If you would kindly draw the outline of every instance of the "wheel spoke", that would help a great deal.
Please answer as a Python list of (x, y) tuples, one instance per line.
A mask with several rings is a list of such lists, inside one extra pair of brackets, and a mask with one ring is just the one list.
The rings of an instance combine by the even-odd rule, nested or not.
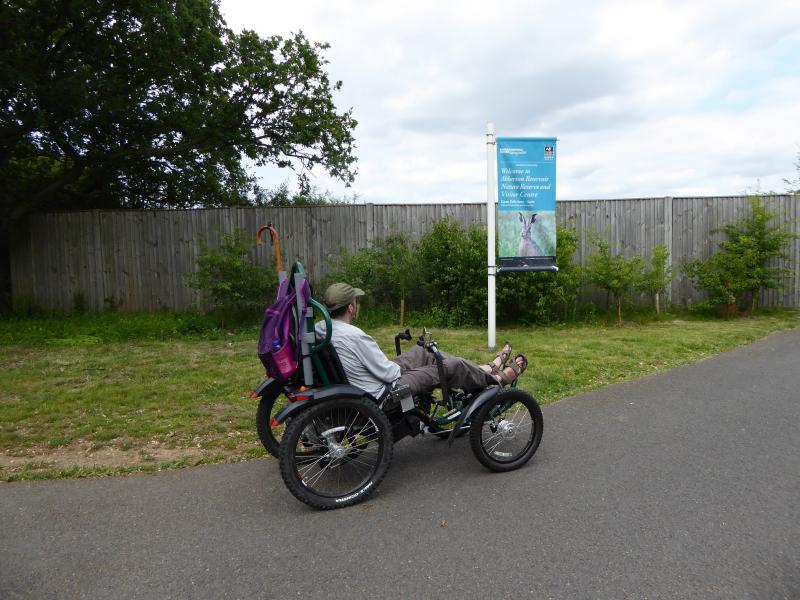
[[(374, 428), (374, 425), (371, 420), (368, 420), (357, 433), (352, 436), (352, 437), (356, 438), (360, 435), (361, 435), (364, 430), (372, 424)], [(374, 435), (377, 435), (377, 431), (376, 434)]]
[(502, 439), (495, 443), (495, 445), (490, 448), (487, 448), (487, 452), (490, 454), (492, 454), (495, 450), (503, 441)]
[(331, 465), (333, 463), (329, 463), (324, 467), (317, 473), (306, 481), (303, 482), (309, 487), (312, 487), (314, 483), (316, 483), (325, 473)]
[(356, 412), (351, 423), (345, 429), (342, 439), (346, 439), (349, 432), (352, 427), (355, 423), (359, 416), (359, 412)]
[[(532, 439), (531, 432), (533, 421), (528, 407), (524, 403), (514, 402), (491, 419), (483, 423), (481, 431), (481, 444), (487, 454), (492, 455), (502, 452), (512, 455), (504, 458), (501, 462), (512, 461), (522, 454), (529, 445)], [(500, 427), (507, 427), (511, 429), (507, 435)], [(492, 456), (493, 460), (498, 460), (497, 456)]]
[(355, 491), (372, 477), (379, 465), (382, 448), (382, 432), (368, 410), (347, 406), (332, 406), (328, 410), (311, 417), (305, 427), (298, 425), (304, 433), (298, 441), (293, 454), (294, 469), (302, 485), (315, 494), (330, 497), (344, 496)]
[(302, 471), (298, 468), (298, 474), (300, 474), (301, 478), (304, 478), (305, 474), (309, 472), (312, 468), (318, 464), (324, 459), (328, 456), (324, 455), (312, 463), (308, 464)]

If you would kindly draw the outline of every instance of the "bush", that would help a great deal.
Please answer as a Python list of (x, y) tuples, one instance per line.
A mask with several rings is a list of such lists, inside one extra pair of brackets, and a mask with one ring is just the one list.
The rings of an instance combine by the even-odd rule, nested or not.
[(744, 281), (747, 276), (746, 266), (749, 261), (738, 252), (717, 252), (706, 261), (694, 260), (687, 262), (684, 267), (684, 274), (709, 294), (708, 302), (712, 305), (724, 305), (733, 306), (749, 284)]
[(738, 303), (746, 303), (749, 313), (753, 312), (763, 289), (780, 289), (789, 272), (787, 268), (775, 265), (776, 260), (788, 260), (787, 245), (798, 236), (788, 230), (788, 223), (769, 225), (778, 215), (770, 212), (756, 196), (751, 202), (749, 215), (735, 223), (726, 225), (720, 228), (729, 238), (720, 243), (720, 251), (710, 257), (707, 261), (695, 260), (687, 262), (683, 270), (694, 282), (709, 293), (709, 303), (716, 305), (727, 305), (729, 309)]
[(456, 221), (448, 217), (439, 221), (420, 237), (416, 255), (421, 275), (420, 286), (426, 298), (426, 309), (436, 316), (441, 326), (455, 326), (486, 323), (487, 309), (486, 279), (487, 275), (487, 235), (485, 229), (475, 226), (466, 228)]
[(388, 306), (401, 309), (401, 323), (406, 303), (410, 310), (419, 311), (416, 316), (433, 325), (453, 326), (485, 322), (486, 308), (485, 280), (486, 274), (486, 232), (475, 226), (467, 230), (456, 221), (448, 218), (438, 222), (415, 243), (403, 234), (376, 239), (372, 247), (352, 252), (340, 250), (338, 257), (333, 260), (333, 268), (327, 282), (345, 281), (368, 292), (368, 304)]
[(400, 307), (400, 324), (404, 321), (406, 300), (419, 286), (419, 274), (416, 257), (416, 246), (405, 234), (396, 234), (375, 241), (372, 247), (361, 249), (352, 253), (341, 249), (338, 256), (333, 262), (333, 268), (326, 283), (337, 281), (345, 281), (368, 292), (370, 304), (388, 306), (394, 309)]
[[(487, 235), (485, 229), (475, 226), (467, 228), (449, 217), (434, 224), (415, 245), (405, 236), (392, 236), (376, 240), (373, 247), (351, 252), (341, 251), (334, 261), (329, 281), (346, 281), (369, 292), (369, 304), (387, 305), (395, 308), (406, 300), (416, 319), (430, 325), (451, 326), (485, 324), (487, 316), (486, 274), (487, 270)], [(497, 285), (498, 320), (508, 322), (532, 322), (545, 323), (566, 319), (575, 308), (580, 280), (580, 268), (572, 260), (577, 243), (575, 230), (559, 227), (558, 234), (557, 262), (560, 272), (510, 273), (499, 275)]]
[(622, 324), (622, 303), (640, 283), (642, 279), (643, 265), (642, 259), (638, 256), (628, 257), (621, 255), (612, 256), (610, 244), (595, 233), (592, 237), (592, 242), (595, 250), (588, 263), (585, 270), (588, 282), (606, 291), (612, 295), (616, 309), (617, 323)]
[(233, 233), (223, 234), (219, 248), (213, 249), (203, 243), (197, 261), (197, 271), (187, 275), (187, 285), (203, 292), (208, 302), (224, 324), (225, 320), (248, 318), (271, 302), (275, 289), (275, 279), (274, 269), (260, 267), (254, 264), (250, 258), (250, 252), (253, 246), (251, 238), (238, 228)]
[(674, 275), (672, 266), (666, 266), (669, 259), (669, 253), (665, 245), (660, 245), (652, 248), (652, 254), (649, 266), (645, 266), (641, 274), (641, 278), (636, 287), (640, 290), (650, 295), (654, 303), (656, 314), (660, 314), (661, 310), (661, 304), (660, 299), (670, 285)]
[(556, 262), (558, 272), (533, 272), (501, 274), (498, 278), (497, 285), (498, 316), (501, 321), (546, 324), (576, 318), (577, 295), (581, 285), (581, 268), (573, 260), (578, 241), (577, 233), (574, 229), (558, 225), (557, 229)]

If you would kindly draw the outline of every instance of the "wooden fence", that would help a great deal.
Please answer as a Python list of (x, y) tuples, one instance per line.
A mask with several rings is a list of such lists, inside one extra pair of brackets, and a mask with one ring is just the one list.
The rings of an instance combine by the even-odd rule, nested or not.
[[(203, 241), (212, 247), (219, 242), (220, 233), (240, 228), (254, 233), (259, 226), (272, 220), (280, 232), (285, 258), (300, 258), (314, 278), (325, 274), (329, 260), (342, 248), (352, 250), (368, 246), (373, 239), (401, 231), (417, 237), (446, 214), (465, 224), (485, 224), (485, 204), (376, 205), (364, 204), (342, 206), (297, 208), (239, 208), (203, 210), (87, 211), (35, 215), (12, 230), (11, 247), (12, 292), (16, 303), (33, 303), (41, 308), (71, 310), (77, 302), (97, 311), (112, 305), (122, 310), (143, 311), (191, 308), (200, 302), (198, 293), (185, 285), (184, 275), (193, 270)], [(691, 258), (708, 258), (724, 236), (714, 230), (748, 213), (748, 197), (707, 197), (703, 198), (652, 198), (613, 200), (560, 201), (557, 205), (559, 223), (573, 224), (580, 239), (575, 260), (584, 265), (590, 253), (589, 232), (596, 231), (608, 239), (619, 253), (647, 255), (653, 246), (666, 244), (677, 275), (670, 294), (674, 303), (696, 302), (704, 297), (682, 277), (680, 266)], [(792, 275), (784, 289), (767, 293), (761, 302), (765, 306), (800, 307), (800, 244), (795, 239), (790, 248)], [(793, 221), (795, 231), (800, 233), (800, 196), (769, 196), (762, 201), (782, 219)], [(268, 245), (253, 249), (254, 260), (266, 266), (272, 253)]]

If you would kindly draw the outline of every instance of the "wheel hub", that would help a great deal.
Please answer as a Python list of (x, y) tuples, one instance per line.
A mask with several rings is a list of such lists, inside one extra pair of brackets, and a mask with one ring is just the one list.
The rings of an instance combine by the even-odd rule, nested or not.
[(511, 422), (504, 419), (498, 424), (497, 429), (498, 433), (505, 439), (513, 439), (516, 434), (516, 426)]
[(342, 426), (338, 426), (327, 430), (322, 433), (321, 436), (327, 447), (327, 456), (334, 460), (341, 459), (348, 454), (349, 449), (336, 441), (337, 433), (341, 433), (346, 429)]
[(347, 455), (348, 451), (346, 448), (335, 442), (331, 441), (329, 444), (329, 448), (328, 453), (334, 460), (342, 458)]

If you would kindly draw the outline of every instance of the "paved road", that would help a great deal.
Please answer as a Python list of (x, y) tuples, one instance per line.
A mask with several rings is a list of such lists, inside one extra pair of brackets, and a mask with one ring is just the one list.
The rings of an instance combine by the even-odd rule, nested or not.
[(800, 332), (776, 334), (759, 343), (662, 375), (611, 387), (545, 407), (545, 436), (541, 449), (526, 468), (510, 474), (490, 474), (477, 463), (463, 438), (449, 451), (438, 439), (402, 440), (384, 484), (370, 501), (342, 511), (314, 512), (295, 500), (284, 488), (273, 460), (211, 466), (147, 476), (0, 485), (0, 598), (324, 598), (429, 597), (451, 594), (459, 598), (800, 598)]

